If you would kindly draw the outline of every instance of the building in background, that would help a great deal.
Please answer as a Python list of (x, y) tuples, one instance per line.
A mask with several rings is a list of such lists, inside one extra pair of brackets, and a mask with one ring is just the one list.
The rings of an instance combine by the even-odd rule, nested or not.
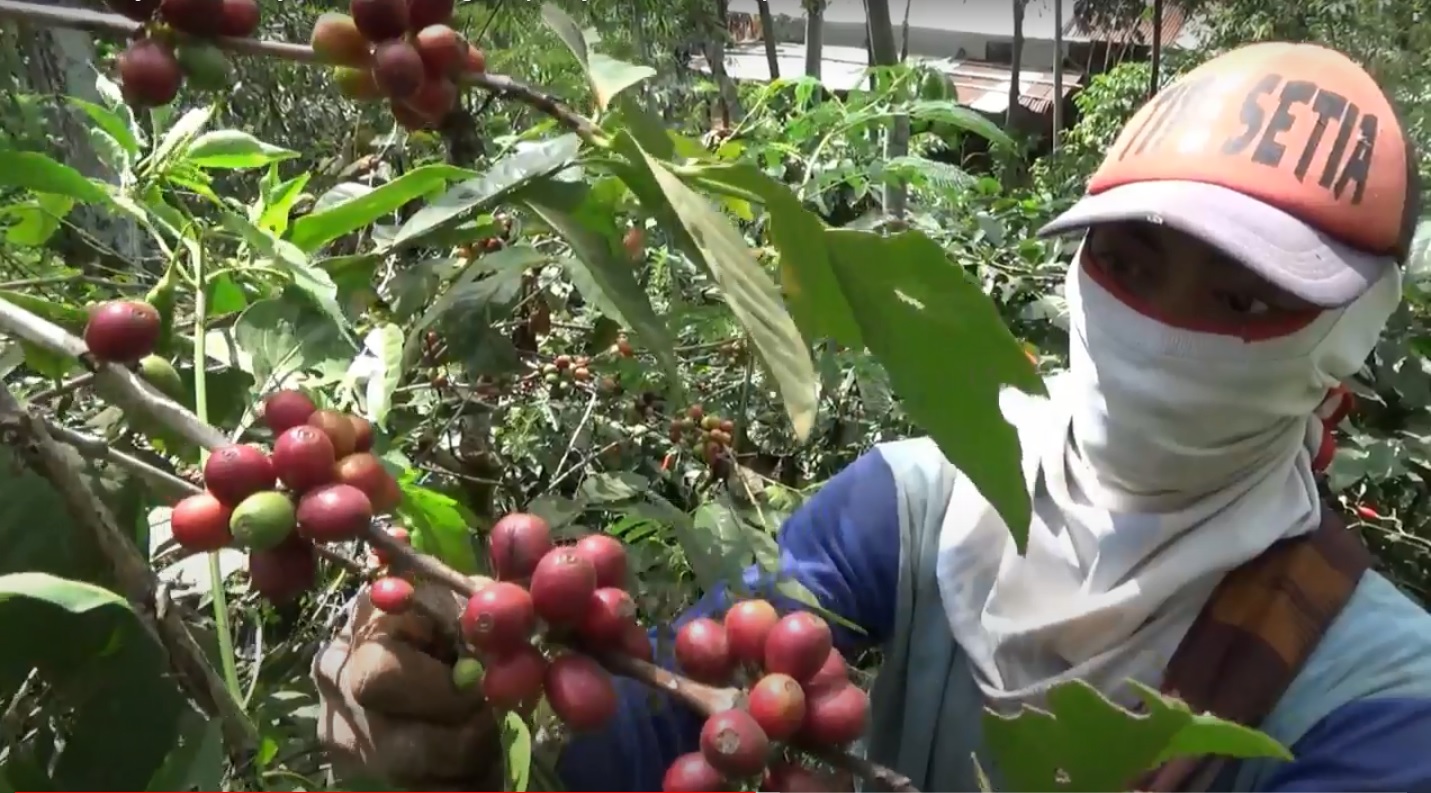
[[(896, 41), (912, 60), (946, 74), (960, 103), (1000, 119), (1007, 111), (1012, 78), (1013, 18), (1011, 3), (982, 0), (906, 0), (909, 5), (894, 0), (890, 6)], [(1051, 124), (1053, 101), (1053, 68), (1057, 51), (1054, 2), (1063, 2), (1063, 98), (1066, 120), (1073, 116), (1070, 99), (1087, 78), (1128, 59), (1148, 59), (1152, 41), (1151, 0), (1144, 18), (1123, 29), (1085, 29), (1074, 20), (1074, 0), (1028, 0), (1025, 8), (1020, 63), (1020, 103), (1034, 128)], [(832, 92), (857, 87), (868, 64), (867, 29), (862, 0), (831, 0), (824, 10), (821, 80)], [(729, 0), (730, 23), (737, 42), (726, 51), (726, 72), (735, 80), (765, 81), (770, 77), (756, 0)], [(804, 73), (806, 24), (799, 0), (772, 0), (780, 76), (796, 76)], [(1164, 3), (1162, 33), (1165, 49), (1194, 47), (1199, 43), (1197, 25), (1173, 2)], [(697, 59), (693, 66), (707, 72), (709, 66)], [(903, 27), (908, 10), (907, 37)]]

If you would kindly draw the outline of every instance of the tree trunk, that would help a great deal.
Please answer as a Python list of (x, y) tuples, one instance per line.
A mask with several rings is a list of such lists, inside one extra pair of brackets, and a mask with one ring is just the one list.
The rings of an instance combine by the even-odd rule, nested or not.
[(716, 8), (719, 21), (715, 35), (710, 37), (703, 46), (704, 53), (720, 93), (721, 123), (727, 128), (739, 124), (744, 115), (737, 88), (725, 69), (725, 44), (728, 37), (729, 14), (727, 0), (716, 0)]
[(1064, 60), (1063, 41), (1064, 31), (1063, 0), (1054, 0), (1054, 21), (1055, 55), (1053, 66), (1053, 91), (1052, 110), (1051, 151), (1056, 154), (1060, 146), (1063, 117), (1063, 72)]
[(906, 61), (909, 55), (910, 17), (913, 0), (906, 0), (901, 29), (900, 62)]
[(805, 47), (805, 75), (817, 79), (821, 78), (821, 72), (823, 41), (823, 12), (825, 5), (825, 0), (805, 0), (806, 24)]
[(1150, 80), (1148, 93), (1150, 99), (1158, 91), (1160, 80), (1160, 67), (1162, 40), (1163, 0), (1153, 0), (1153, 15), (1150, 69)]
[(774, 18), (769, 5), (769, 0), (757, 0), (757, 4), (762, 31), (762, 38), (767, 59), (770, 79), (773, 81), (779, 79), (780, 75), (778, 55), (778, 43), (776, 39), (776, 30)]
[(1013, 0), (1013, 29), (1011, 49), (1010, 83), (1005, 123), (1006, 130), (1013, 131), (1021, 106), (1021, 62), (1024, 39), (1023, 25), (1026, 0)]
[[(102, 105), (106, 104), (97, 89), (93, 63), (95, 51), (89, 34), (78, 31), (21, 24), (11, 32), (17, 39), (23, 62), (22, 89), (49, 98), (50, 104), (47, 114), (51, 128), (52, 154), (87, 177), (116, 184), (120, 176), (100, 157), (91, 141), (87, 117), (69, 106), (63, 98), (69, 96)], [(124, 215), (79, 205), (67, 219), (83, 233), (67, 233), (63, 229), (53, 242), (65, 256), (75, 259), (71, 264), (101, 263), (107, 267), (128, 267), (140, 262), (143, 249), (142, 236), (136, 223)]]
[[(888, 0), (865, 0), (869, 46), (872, 57), (871, 65), (885, 67), (898, 65), (899, 57), (891, 22)], [(894, 117), (886, 139), (884, 152), (886, 161), (907, 155), (910, 131), (908, 115), (901, 114)], [(895, 222), (904, 218), (907, 193), (906, 185), (902, 181), (897, 183), (886, 183), (883, 189), (883, 201), (886, 217)], [(902, 92), (905, 98), (910, 95), (906, 82)]]
[(638, 63), (647, 64), (651, 62), (648, 42), (645, 33), (645, 18), (643, 4), (638, 1), (631, 4), (632, 20), (632, 28), (633, 44), (637, 54)]

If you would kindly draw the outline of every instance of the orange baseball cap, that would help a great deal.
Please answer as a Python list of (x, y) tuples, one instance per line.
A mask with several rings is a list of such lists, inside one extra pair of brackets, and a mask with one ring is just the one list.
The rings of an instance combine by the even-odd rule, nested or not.
[(1085, 230), (1100, 223), (1137, 220), (1167, 225), (1203, 240), (1285, 290), (1322, 307), (1339, 307), (1351, 302), (1390, 268), (1404, 264), (1419, 215), (1420, 187), (1411, 145), (1388, 98), (1365, 70), (1342, 53), (1312, 44), (1264, 43), (1242, 47), (1212, 59), (1163, 89), (1131, 118), (1089, 183), (1086, 196), (1038, 233), (1045, 236)]

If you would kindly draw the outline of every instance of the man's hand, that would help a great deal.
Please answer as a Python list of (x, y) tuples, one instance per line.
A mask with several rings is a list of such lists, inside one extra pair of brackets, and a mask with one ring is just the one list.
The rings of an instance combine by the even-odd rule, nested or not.
[[(495, 722), (483, 702), (478, 685), (459, 691), (452, 680), (452, 653), (431, 620), (412, 611), (396, 616), (376, 611), (365, 588), (354, 603), (352, 613), (340, 634), (316, 656), (312, 670), (320, 698), (319, 738), (329, 752), (335, 771), (340, 777), (354, 773), (376, 776), (413, 789), (486, 789), (489, 778), (500, 781), (500, 742)], [(450, 616), (454, 626), (462, 604), (457, 595), (431, 585), (420, 586), (416, 595), (437, 613)]]

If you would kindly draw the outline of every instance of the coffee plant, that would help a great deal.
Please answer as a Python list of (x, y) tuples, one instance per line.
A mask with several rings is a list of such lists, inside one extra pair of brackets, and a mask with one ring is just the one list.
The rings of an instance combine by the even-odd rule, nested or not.
[[(863, 758), (869, 658), (846, 658), (832, 646), (832, 615), (792, 581), (777, 582), (781, 602), (742, 592), (722, 617), (665, 628), (698, 591), (738, 583), (747, 565), (775, 565), (774, 529), (802, 497), (803, 482), (846, 463), (874, 428), (929, 434), (1018, 532), (1029, 520), (1016, 439), (997, 408), (1002, 387), (1042, 392), (1039, 368), (1058, 358), (1046, 317), (1054, 251), (1015, 243), (1047, 208), (1001, 200), (987, 183), (922, 156), (884, 163), (885, 177), (940, 184), (962, 196), (895, 230), (854, 223), (874, 183), (848, 178), (862, 134), (902, 112), (946, 137), (981, 138), (996, 152), (1010, 139), (982, 116), (942, 100), (818, 99), (808, 81), (759, 88), (738, 128), (695, 137), (652, 110), (668, 86), (651, 67), (619, 59), (558, 5), (542, 5), (539, 18), (567, 52), (546, 89), (492, 70), (512, 54), (486, 46), (450, 0), (359, 0), (309, 21), (306, 45), (262, 37), (270, 11), (252, 0), (108, 0), (113, 13), (0, 0), (0, 18), (123, 41), (96, 101), (72, 100), (121, 173), (102, 180), (36, 148), (0, 146), (0, 185), (7, 191), (5, 257), (34, 263), (70, 235), (65, 216), (87, 208), (137, 228), (142, 254), (125, 269), (92, 240), (56, 274), (0, 283), (2, 349), (0, 623), (13, 640), (0, 662), (7, 744), (0, 775), (14, 789), (329, 789), (311, 749), (312, 695), (296, 684), (342, 605), (362, 586), (382, 612), (421, 611), (442, 627), (458, 688), (478, 687), (499, 718), (509, 788), (556, 788), (550, 764), (566, 734), (604, 728), (617, 708), (613, 676), (636, 679), (705, 717), (699, 749), (669, 766), (664, 789), (835, 790), (856, 778), (893, 790), (913, 790), (907, 778)], [(1112, 789), (1176, 754), (1286, 755), (1271, 739), (1145, 691), (1146, 712), (1134, 717), (1077, 682), (1050, 694), (1050, 710), (985, 721), (1000, 780), (1011, 789)], [(218, 124), (247, 60), (318, 73), (368, 126), (393, 127), (381, 140), (369, 134), (337, 178), (319, 166), (324, 156)], [(478, 124), (465, 101), (506, 111), (499, 155), (458, 163), (402, 157)], [(1117, 744), (1079, 726), (1096, 718), (1147, 737)], [(453, 609), (422, 594), (431, 586), (457, 595)]]

